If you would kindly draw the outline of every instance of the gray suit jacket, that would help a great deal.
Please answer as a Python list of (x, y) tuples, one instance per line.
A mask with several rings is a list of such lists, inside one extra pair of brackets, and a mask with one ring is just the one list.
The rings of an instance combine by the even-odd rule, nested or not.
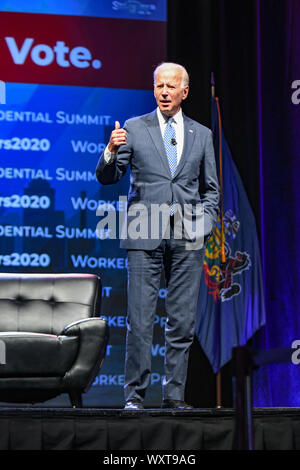
[[(173, 179), (171, 176), (156, 111), (156, 110), (148, 114), (127, 120), (123, 126), (127, 133), (127, 144), (120, 147), (113, 162), (108, 165), (105, 161), (103, 152), (97, 164), (96, 173), (98, 181), (104, 185), (117, 183), (130, 166), (130, 186), (128, 196), (128, 214), (126, 227), (128, 229), (131, 222), (138, 217), (142, 227), (146, 227), (147, 237), (144, 230), (139, 238), (129, 236), (131, 232), (126, 230), (125, 237), (120, 244), (121, 248), (151, 250), (158, 246), (164, 234), (161, 224), (153, 237), (150, 230), (151, 222), (151, 205), (169, 204), (175, 201), (183, 208), (185, 204), (195, 205), (201, 203), (204, 209), (203, 220), (203, 231), (202, 236), (208, 237), (215, 225), (218, 213), (219, 190), (212, 137), (212, 133), (209, 129), (184, 115), (184, 144), (181, 158)], [(132, 210), (137, 208), (139, 212)]]

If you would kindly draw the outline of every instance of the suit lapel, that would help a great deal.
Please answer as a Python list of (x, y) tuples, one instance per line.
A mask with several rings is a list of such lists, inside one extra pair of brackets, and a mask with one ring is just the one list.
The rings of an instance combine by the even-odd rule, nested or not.
[[(171, 176), (169, 165), (162, 137), (156, 110), (155, 110), (147, 116), (147, 128), (152, 138), (155, 147), (158, 153), (167, 172)], [(183, 114), (184, 130), (184, 142), (182, 154), (174, 176), (175, 178), (182, 169), (189, 154), (193, 145), (195, 137), (195, 132), (194, 125), (193, 121)]]
[(192, 120), (188, 118), (183, 114), (184, 130), (184, 141), (182, 153), (180, 160), (175, 173), (174, 177), (176, 177), (182, 169), (190, 152), (194, 142), (195, 137), (195, 133), (194, 124)]
[(164, 143), (162, 137), (156, 110), (155, 110), (147, 116), (147, 128), (150, 134), (157, 151), (167, 172), (170, 176), (170, 170), (165, 150)]

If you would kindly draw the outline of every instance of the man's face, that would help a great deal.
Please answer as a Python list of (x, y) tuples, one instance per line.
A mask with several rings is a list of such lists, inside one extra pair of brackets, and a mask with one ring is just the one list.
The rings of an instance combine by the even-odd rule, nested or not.
[(154, 95), (158, 106), (161, 112), (165, 115), (169, 117), (174, 116), (179, 110), (181, 106), (182, 101), (188, 96), (189, 86), (182, 87), (182, 72), (176, 68), (168, 68), (157, 71), (156, 75), (156, 79), (154, 87)]

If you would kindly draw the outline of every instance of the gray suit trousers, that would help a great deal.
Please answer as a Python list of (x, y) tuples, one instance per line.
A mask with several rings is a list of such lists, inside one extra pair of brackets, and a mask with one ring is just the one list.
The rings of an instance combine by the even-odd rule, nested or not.
[(164, 269), (167, 291), (165, 302), (166, 311), (164, 376), (162, 384), (162, 393), (163, 399), (184, 400), (189, 352), (194, 336), (197, 304), (204, 254), (204, 248), (196, 250), (186, 250), (185, 241), (174, 239), (171, 233), (171, 238), (162, 240), (159, 246), (152, 250), (128, 250), (128, 283), (127, 296), (128, 302), (124, 392), (126, 401), (135, 398), (143, 401), (150, 382), (151, 368), (153, 329), (162, 270)]

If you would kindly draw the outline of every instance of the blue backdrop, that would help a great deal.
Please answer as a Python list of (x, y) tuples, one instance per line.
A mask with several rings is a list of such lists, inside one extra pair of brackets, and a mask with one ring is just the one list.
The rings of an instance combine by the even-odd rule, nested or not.
[[(2, 1), (0, 17), (3, 26), (0, 40), (6, 62), (0, 70), (0, 78), (6, 82), (6, 104), (0, 104), (0, 180), (0, 271), (5, 272), (91, 272), (101, 276), (103, 284), (101, 314), (108, 320), (111, 331), (106, 360), (90, 391), (84, 397), (84, 405), (118, 406), (123, 404), (123, 374), (126, 304), (126, 252), (119, 249), (119, 240), (97, 239), (96, 228), (99, 218), (96, 214), (97, 205), (105, 203), (113, 204), (117, 212), (126, 209), (119, 201), (119, 195), (128, 195), (128, 174), (117, 186), (103, 187), (96, 181), (95, 170), (98, 159), (107, 142), (116, 119), (122, 123), (129, 117), (151, 111), (155, 105), (152, 88), (152, 72), (155, 65), (165, 59), (166, 0), (135, 2), (135, 7), (128, 2), (96, 1), (30, 1)], [(104, 57), (98, 87), (93, 82), (92, 70), (74, 66), (69, 76), (70, 66), (62, 70), (53, 57), (54, 45), (63, 40), (66, 47), (86, 47), (100, 58)], [(163, 356), (162, 331), (164, 319), (158, 310), (153, 348), (152, 403), (160, 402), (160, 385)], [(127, 43), (138, 38), (142, 44), (145, 39), (146, 30), (154, 44), (145, 45), (145, 57), (141, 58), (138, 52), (126, 51), (128, 63), (126, 70), (116, 66), (117, 81), (113, 69), (113, 55), (119, 43), (123, 50), (120, 61)], [(16, 59), (26, 48), (25, 38), (34, 39), (33, 45), (42, 43), (41, 49), (30, 49), (23, 63), (16, 65)], [(89, 26), (100, 30), (102, 43), (90, 37)], [(46, 403), (65, 405), (69, 401), (63, 396)], [(139, 77), (139, 69), (148, 76), (143, 87), (143, 77)], [(113, 40), (108, 32), (118, 24)], [(120, 29), (128, 32), (128, 37), (118, 37)], [(49, 25), (45, 32), (39, 30), (39, 24)], [(164, 299), (165, 292), (162, 285), (159, 298)], [(64, 54), (64, 61), (72, 57)], [(52, 29), (53, 21), (59, 26)], [(82, 59), (78, 56), (77, 66)], [(48, 65), (44, 61), (53, 61)]]

